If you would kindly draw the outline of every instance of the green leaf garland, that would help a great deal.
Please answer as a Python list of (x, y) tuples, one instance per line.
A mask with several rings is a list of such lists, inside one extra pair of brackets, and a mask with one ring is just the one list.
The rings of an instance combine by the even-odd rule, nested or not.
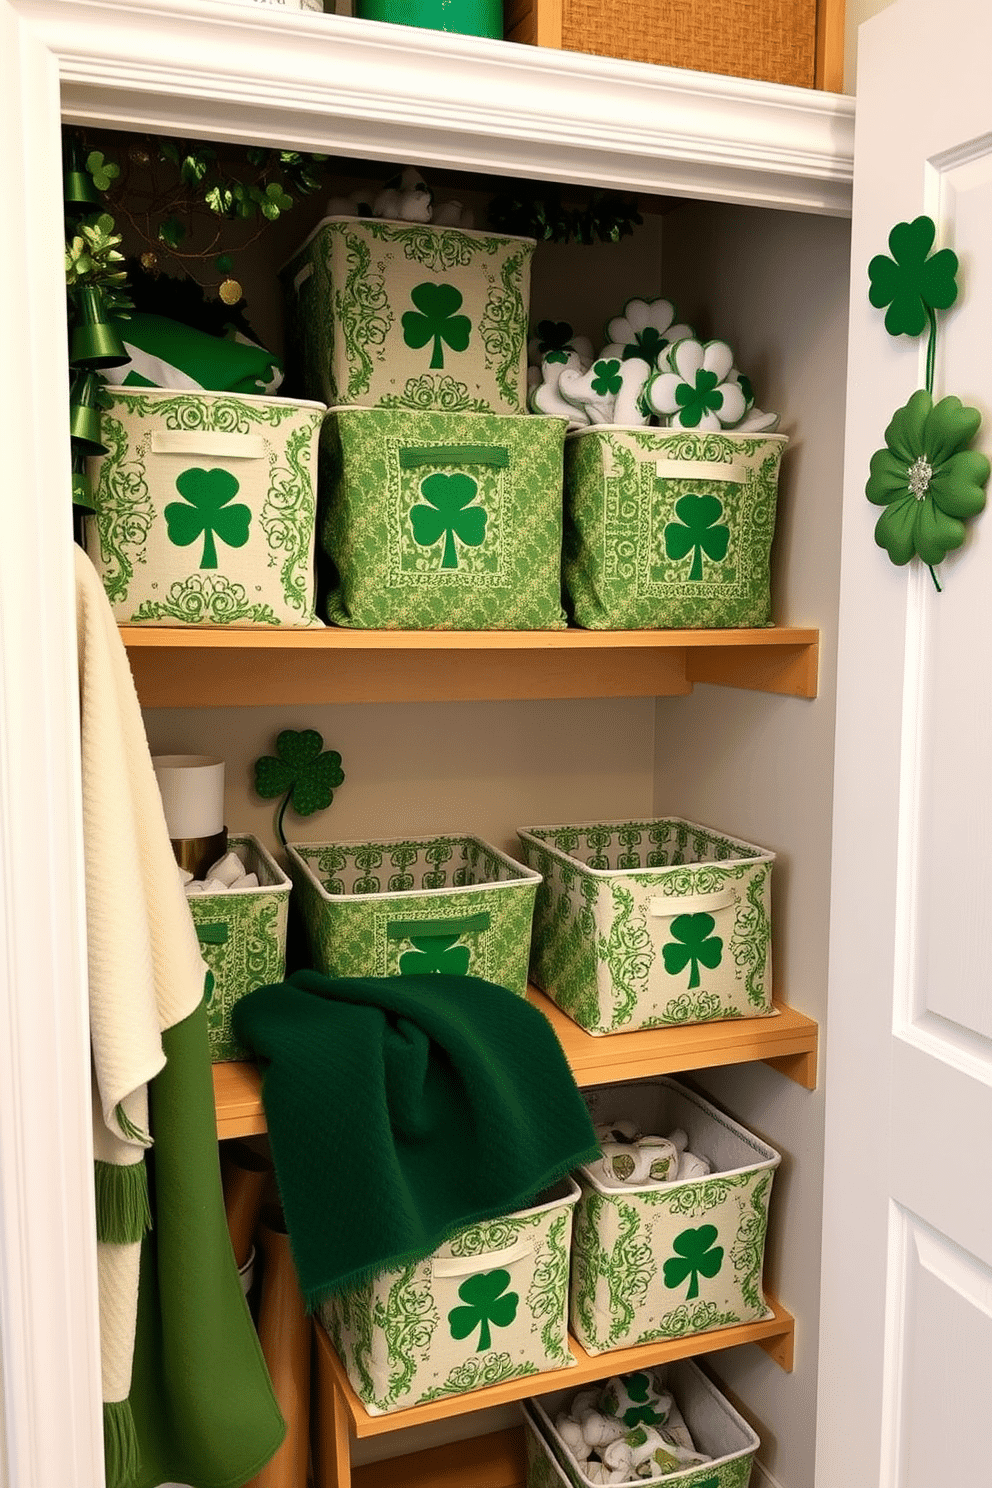
[(869, 501), (884, 508), (875, 526), (875, 540), (898, 566), (918, 556), (928, 567), (938, 592), (941, 588), (934, 567), (966, 540), (965, 522), (983, 510), (991, 467), (985, 455), (968, 447), (978, 431), (982, 416), (952, 395), (933, 403), (938, 310), (946, 310), (956, 301), (958, 258), (949, 248), (931, 254), (937, 229), (931, 217), (922, 216), (894, 227), (887, 238), (891, 256), (877, 255), (868, 263), (869, 303), (886, 311), (884, 323), (889, 335), (917, 337), (928, 331), (925, 383), (894, 415), (885, 433), (885, 447), (873, 453), (865, 493)]

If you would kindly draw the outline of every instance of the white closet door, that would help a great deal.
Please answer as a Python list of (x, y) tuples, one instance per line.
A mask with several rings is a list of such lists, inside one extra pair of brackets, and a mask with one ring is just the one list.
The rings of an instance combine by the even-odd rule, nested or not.
[(988, 85), (992, 14), (986, 0), (900, 0), (861, 29), (857, 120), (828, 1035), (826, 1065), (827, 1135), (817, 1488), (920, 1488), (989, 1481), (988, 1426), (992, 1384), (992, 511), (977, 518), (963, 547), (939, 566), (941, 593), (920, 561), (899, 569), (872, 538), (879, 511), (863, 495), (871, 458), (893, 414), (923, 382), (926, 338), (890, 337), (867, 297), (869, 259), (886, 252), (890, 228), (925, 213), (937, 222), (937, 247), (953, 247), (960, 260), (958, 302), (940, 317), (934, 399), (953, 393), (984, 417), (975, 447), (992, 454), (992, 98)]

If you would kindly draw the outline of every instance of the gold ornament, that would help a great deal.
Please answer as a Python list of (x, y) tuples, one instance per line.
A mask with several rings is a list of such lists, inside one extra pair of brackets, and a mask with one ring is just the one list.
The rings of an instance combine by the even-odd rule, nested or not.
[(236, 305), (243, 298), (243, 290), (241, 284), (232, 278), (226, 278), (219, 287), (219, 295), (223, 303), (230, 306)]
[(146, 251), (140, 255), (140, 262), (143, 269), (150, 273), (154, 272), (158, 265), (158, 258), (156, 253), (150, 251)]

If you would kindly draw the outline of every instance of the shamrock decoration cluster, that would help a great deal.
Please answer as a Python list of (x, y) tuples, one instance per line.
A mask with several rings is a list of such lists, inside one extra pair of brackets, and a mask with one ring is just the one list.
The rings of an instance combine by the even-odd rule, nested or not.
[(282, 823), (289, 803), (298, 814), (306, 816), (329, 807), (333, 799), (334, 790), (342, 784), (345, 777), (341, 767), (341, 755), (335, 751), (324, 751), (322, 735), (314, 729), (301, 731), (283, 730), (276, 738), (276, 756), (262, 756), (254, 763), (255, 789), (260, 796), (267, 799), (283, 796), (277, 817), (276, 830), (282, 845), (287, 845)]
[[(693, 1440), (676, 1400), (653, 1369), (611, 1378), (603, 1386), (580, 1390), (555, 1416), (555, 1430), (585, 1479), (593, 1485), (664, 1479), (712, 1461)], [(693, 1488), (718, 1488), (719, 1478), (714, 1475), (701, 1480), (692, 1474)]]
[(941, 590), (934, 567), (966, 540), (966, 522), (984, 509), (990, 464), (985, 455), (969, 447), (982, 421), (979, 412), (950, 395), (934, 404), (933, 395), (938, 310), (950, 309), (957, 297), (957, 256), (947, 248), (931, 254), (937, 231), (932, 219), (922, 215), (910, 223), (897, 223), (887, 239), (891, 255), (876, 255), (868, 264), (870, 304), (886, 311), (884, 323), (889, 335), (917, 337), (928, 331), (925, 383), (894, 415), (885, 433), (885, 446), (873, 453), (865, 493), (869, 501), (883, 508), (875, 527), (875, 540), (898, 566), (906, 564), (915, 556), (927, 565), (937, 589)]
[(609, 424), (627, 427), (648, 425), (705, 431), (770, 432), (778, 426), (779, 416), (756, 407), (752, 383), (735, 367), (733, 350), (723, 340), (702, 341), (688, 324), (677, 324), (675, 308), (669, 300), (628, 300), (621, 314), (607, 322), (604, 346), (596, 356), (589, 338), (574, 335), (568, 322), (539, 321), (530, 344), (529, 404), (533, 412), (566, 417), (573, 428)]

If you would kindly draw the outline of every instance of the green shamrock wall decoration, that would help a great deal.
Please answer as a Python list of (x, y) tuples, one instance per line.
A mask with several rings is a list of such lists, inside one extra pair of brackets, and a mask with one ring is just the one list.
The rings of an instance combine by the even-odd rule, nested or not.
[(886, 311), (884, 323), (889, 335), (917, 337), (928, 330), (925, 382), (894, 415), (885, 433), (885, 447), (873, 453), (865, 493), (869, 501), (884, 508), (875, 526), (875, 540), (898, 566), (918, 556), (928, 567), (938, 593), (941, 587), (934, 569), (950, 551), (964, 544), (966, 521), (984, 509), (991, 462), (982, 454), (968, 448), (980, 425), (981, 415), (952, 395), (933, 403), (938, 310), (946, 310), (956, 301), (958, 258), (949, 248), (931, 254), (937, 231), (932, 219), (922, 215), (910, 223), (897, 223), (887, 239), (891, 255), (875, 255), (868, 265), (870, 304)]
[(283, 730), (276, 738), (276, 756), (264, 756), (256, 760), (254, 770), (256, 792), (265, 799), (283, 796), (276, 823), (276, 830), (282, 845), (287, 845), (282, 823), (289, 802), (299, 815), (309, 815), (328, 808), (332, 802), (334, 790), (342, 784), (345, 777), (341, 767), (341, 755), (335, 751), (323, 751), (323, 737), (315, 730)]
[(931, 568), (965, 541), (965, 521), (979, 513), (985, 505), (985, 486), (990, 474), (990, 461), (980, 452), (966, 448), (980, 427), (979, 411), (963, 406), (958, 398), (949, 395), (935, 405), (929, 392), (917, 389), (905, 406), (896, 411), (885, 433), (886, 445), (872, 456), (866, 494), (870, 502), (885, 507), (875, 527), (876, 542), (887, 550), (893, 563), (903, 566), (916, 555)]

